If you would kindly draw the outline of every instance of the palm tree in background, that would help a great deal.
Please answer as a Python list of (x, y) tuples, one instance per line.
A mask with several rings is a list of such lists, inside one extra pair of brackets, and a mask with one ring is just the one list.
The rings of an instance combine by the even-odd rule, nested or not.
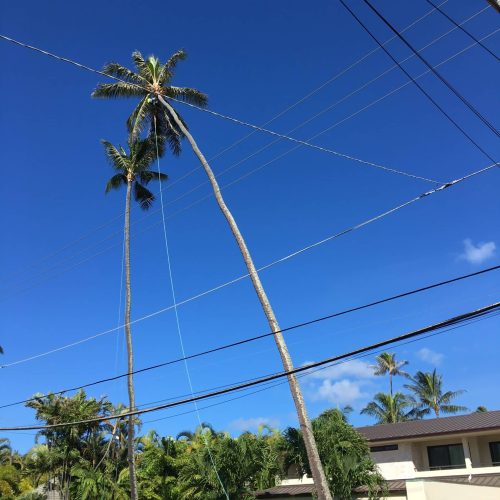
[[(116, 63), (107, 64), (102, 72), (124, 81), (106, 84), (99, 84), (92, 94), (95, 98), (139, 97), (140, 101), (128, 119), (127, 125), (132, 134), (138, 134), (149, 123), (149, 135), (164, 137), (174, 154), (180, 153), (180, 142), (183, 137), (187, 138), (195, 154), (198, 158), (208, 177), (219, 207), (227, 221), (244, 259), (249, 274), (275, 340), (285, 371), (293, 371), (293, 364), (278, 322), (242, 234), (231, 212), (224, 201), (220, 188), (211, 168), (183, 120), (170, 103), (169, 97), (203, 107), (207, 104), (207, 97), (197, 90), (180, 87), (175, 87), (170, 85), (177, 62), (185, 58), (186, 54), (182, 51), (177, 51), (163, 66), (154, 55), (145, 60), (139, 52), (134, 52), (132, 58), (137, 71), (134, 72)], [(332, 498), (321, 462), (317, 446), (300, 387), (294, 373), (287, 376), (295, 406), (319, 500), (331, 500)]]
[(393, 377), (398, 375), (406, 377), (410, 376), (405, 371), (401, 370), (402, 367), (407, 365), (410, 363), (404, 360), (402, 361), (396, 361), (396, 353), (383, 352), (378, 356), (376, 358), (376, 365), (372, 366), (375, 375), (382, 376), (388, 373), (390, 382), (390, 395), (393, 396)]
[[(124, 239), (126, 299), (125, 312), (125, 331), (128, 360), (128, 384), (129, 406), (131, 411), (135, 409), (135, 396), (133, 378), (133, 349), (130, 322), (131, 302), (130, 249), (130, 211), (132, 192), (134, 190), (134, 198), (144, 210), (149, 209), (154, 200), (154, 194), (146, 187), (152, 180), (162, 181), (168, 179), (165, 174), (151, 171), (150, 167), (157, 158), (157, 152), (161, 154), (163, 150), (163, 141), (158, 141), (155, 145), (155, 140), (151, 138), (143, 139), (134, 138), (130, 136), (128, 143), (129, 153), (122, 147), (117, 148), (108, 141), (102, 141), (106, 155), (116, 173), (111, 177), (106, 186), (106, 193), (113, 189), (117, 189), (126, 185)], [(131, 496), (131, 500), (137, 500), (137, 484), (135, 463), (134, 416), (129, 416), (128, 423), (128, 444), (127, 449), (128, 455)]]
[(406, 395), (396, 391), (395, 395), (384, 393), (378, 393), (374, 396), (374, 400), (369, 403), (365, 408), (361, 410), (361, 414), (366, 414), (375, 417), (377, 420), (377, 424), (385, 424), (403, 422), (414, 419), (416, 415), (413, 406), (412, 399)]
[(442, 377), (434, 368), (433, 372), (426, 372), (418, 371), (411, 379), (413, 383), (404, 385), (408, 389), (413, 393), (414, 401), (414, 407), (422, 416), (434, 412), (436, 417), (440, 417), (440, 413), (452, 414), (467, 410), (466, 406), (453, 405), (452, 401), (457, 397), (465, 392), (465, 390), (451, 391), (444, 392), (442, 387), (443, 383)]

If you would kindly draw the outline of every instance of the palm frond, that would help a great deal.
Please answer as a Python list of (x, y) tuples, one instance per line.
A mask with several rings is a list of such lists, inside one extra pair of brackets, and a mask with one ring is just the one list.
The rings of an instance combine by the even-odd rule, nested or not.
[(165, 181), (169, 178), (166, 174), (159, 172), (161, 173), (150, 171), (142, 171), (139, 175), (140, 182), (144, 185), (146, 185), (153, 180), (161, 181)]
[(105, 192), (106, 193), (107, 193), (112, 189), (119, 189), (122, 185), (126, 185), (127, 183), (127, 178), (125, 175), (121, 174), (117, 174), (111, 177), (111, 178), (106, 185)]
[(102, 71), (108, 75), (116, 77), (126, 81), (140, 85), (144, 85), (149, 82), (136, 73), (116, 62), (112, 62), (105, 65)]
[(150, 99), (149, 95), (145, 95), (139, 103), (135, 108), (127, 120), (127, 128), (129, 133), (134, 137), (138, 137), (143, 129), (144, 122), (147, 116), (151, 114), (151, 106)]
[(118, 151), (116, 147), (108, 141), (104, 140), (101, 141), (104, 146), (106, 155), (108, 159), (112, 166), (119, 170), (126, 172), (129, 170), (130, 166), (128, 159), (125, 154)]
[(179, 61), (186, 60), (187, 54), (182, 48), (173, 54), (166, 62), (162, 67), (161, 72), (159, 76), (159, 80), (160, 84), (163, 84), (171, 79), (174, 71)]
[(170, 97), (201, 107), (206, 107), (208, 103), (208, 96), (196, 89), (185, 87), (181, 87), (169, 86), (163, 88), (163, 95)]
[(444, 413), (451, 414), (468, 411), (468, 408), (464, 406), (458, 405), (442, 405), (440, 406), (440, 410)]
[(96, 88), (91, 95), (94, 98), (120, 98), (124, 97), (127, 98), (134, 97), (143, 96), (147, 91), (138, 86), (129, 83), (117, 82), (118, 83), (106, 84), (98, 84)]
[(134, 198), (140, 205), (142, 209), (146, 210), (150, 208), (155, 198), (152, 192), (145, 187), (141, 184), (135, 180), (134, 187)]
[(145, 60), (140, 51), (137, 50), (132, 53), (132, 58), (133, 62), (137, 69), (141, 77), (148, 81), (150, 81), (150, 77), (149, 68), (148, 68)]

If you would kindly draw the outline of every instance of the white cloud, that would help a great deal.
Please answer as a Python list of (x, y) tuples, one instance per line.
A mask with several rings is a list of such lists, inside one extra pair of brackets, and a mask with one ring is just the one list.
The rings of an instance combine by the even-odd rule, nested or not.
[(464, 252), (458, 258), (463, 259), (473, 264), (479, 264), (495, 255), (496, 248), (496, 244), (492, 241), (488, 242), (479, 242), (476, 246), (471, 239), (466, 239), (463, 241), (464, 247)]
[(255, 430), (261, 425), (268, 425), (272, 428), (279, 428), (280, 423), (278, 419), (269, 417), (255, 417), (253, 418), (240, 418), (230, 422), (229, 426), (232, 430), (242, 432), (250, 430)]
[(353, 404), (358, 400), (369, 396), (361, 390), (362, 381), (353, 381), (348, 379), (344, 379), (333, 382), (327, 378), (321, 384), (312, 394), (311, 396), (313, 400), (324, 400), (337, 405), (342, 405)]
[(312, 401), (325, 401), (339, 406), (352, 405), (361, 399), (369, 396), (362, 390), (362, 386), (367, 384), (369, 385), (374, 377), (373, 369), (369, 363), (359, 360), (351, 360), (347, 362), (341, 363), (308, 373), (305, 378), (307, 385), (307, 394)]
[(417, 353), (418, 358), (423, 361), (431, 364), (437, 366), (443, 361), (444, 355), (427, 348), (421, 348)]
[[(374, 374), (370, 364), (366, 362), (358, 360), (353, 360), (346, 362), (333, 365), (323, 369), (314, 371), (307, 375), (308, 378), (319, 379), (323, 380), (326, 379), (339, 379), (343, 377), (355, 377), (364, 379), (373, 377)], [(310, 364), (308, 362), (303, 365)]]

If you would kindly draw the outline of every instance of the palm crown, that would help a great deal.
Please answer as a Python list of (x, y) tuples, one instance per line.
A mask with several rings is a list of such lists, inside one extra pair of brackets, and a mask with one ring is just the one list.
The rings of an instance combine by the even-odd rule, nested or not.
[(397, 391), (394, 395), (383, 393), (377, 393), (374, 398), (360, 413), (376, 417), (378, 424), (395, 423), (411, 420), (414, 416), (414, 412), (412, 409), (407, 410), (413, 406), (411, 399), (407, 396)]
[[(104, 146), (107, 157), (111, 164), (118, 172), (110, 178), (106, 186), (106, 194), (112, 189), (118, 189), (129, 182), (133, 184), (135, 200), (140, 204), (141, 208), (147, 210), (151, 205), (155, 198), (152, 192), (146, 187), (149, 182), (153, 180), (157, 180), (162, 181), (168, 179), (166, 174), (151, 171), (150, 167), (157, 157), (157, 150), (154, 138), (140, 139), (134, 139), (130, 137), (128, 142), (129, 150), (128, 154), (123, 147), (117, 148), (109, 142), (104, 140), (102, 142)], [(158, 140), (158, 152), (160, 156), (163, 151), (163, 142)]]
[(396, 361), (396, 356), (394, 353), (384, 352), (376, 357), (376, 364), (372, 367), (374, 370), (374, 374), (382, 376), (388, 373), (390, 378), (390, 390), (391, 396), (393, 392), (392, 377), (398, 375), (408, 377), (408, 375), (405, 371), (401, 370), (402, 367), (408, 364), (408, 361)]
[(133, 52), (132, 59), (136, 70), (135, 72), (117, 63), (109, 63), (103, 69), (103, 73), (123, 80), (115, 83), (103, 83), (98, 85), (91, 95), (96, 98), (121, 98), (140, 97), (140, 101), (127, 120), (127, 127), (132, 137), (138, 137), (145, 125), (149, 125), (149, 136), (156, 130), (156, 134), (165, 138), (172, 152), (176, 155), (180, 154), (182, 134), (166, 107), (159, 102), (155, 96), (159, 94), (165, 97), (170, 97), (203, 107), (207, 105), (207, 96), (196, 89), (170, 85), (178, 62), (186, 58), (186, 54), (182, 49), (174, 53), (163, 65), (154, 55), (145, 59), (139, 51)]
[(425, 372), (419, 371), (411, 379), (413, 383), (404, 386), (413, 392), (415, 399), (415, 405), (416, 409), (420, 415), (425, 415), (433, 411), (438, 418), (441, 412), (450, 414), (468, 410), (467, 407), (451, 404), (452, 400), (466, 391), (463, 390), (443, 392), (442, 385), (442, 376), (437, 373), (436, 368), (432, 372)]

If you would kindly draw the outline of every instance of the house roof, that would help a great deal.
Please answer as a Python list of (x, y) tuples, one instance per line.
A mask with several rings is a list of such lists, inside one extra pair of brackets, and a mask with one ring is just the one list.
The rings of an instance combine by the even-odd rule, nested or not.
[(498, 429), (500, 432), (500, 410), (495, 411), (483, 412), (476, 412), (466, 415), (455, 416), (411, 421), (394, 424), (389, 424), (377, 425), (355, 428), (370, 442), (390, 441), (409, 438), (427, 436), (434, 436), (458, 433), (464, 433)]
[[(314, 484), (308, 483), (309, 484), (293, 485), (283, 485), (277, 486), (260, 491), (256, 493), (256, 498), (260, 499), (271, 498), (281, 498), (307, 495), (311, 495), (314, 491)], [(386, 481), (386, 485), (389, 492), (405, 491), (406, 489), (405, 480), (392, 480)], [(363, 486), (354, 489), (354, 493), (364, 493), (368, 492), (368, 488)]]
[(269, 498), (288, 497), (301, 496), (303, 495), (312, 494), (314, 490), (314, 484), (308, 483), (309, 484), (293, 485), (281, 485), (270, 488), (260, 491), (256, 492), (256, 498)]
[[(500, 487), (500, 474), (485, 474), (481, 475), (472, 475), (435, 477), (415, 480), (433, 481), (460, 484), (470, 484), (478, 486)], [(309, 483), (300, 485), (286, 485), (276, 486), (256, 493), (256, 498), (260, 499), (271, 498), (282, 498), (298, 496), (312, 495), (314, 488), (314, 484)], [(387, 491), (391, 493), (406, 491), (406, 479), (392, 480), (386, 481)], [(368, 492), (368, 487), (362, 486), (355, 489), (353, 493), (362, 494)]]

